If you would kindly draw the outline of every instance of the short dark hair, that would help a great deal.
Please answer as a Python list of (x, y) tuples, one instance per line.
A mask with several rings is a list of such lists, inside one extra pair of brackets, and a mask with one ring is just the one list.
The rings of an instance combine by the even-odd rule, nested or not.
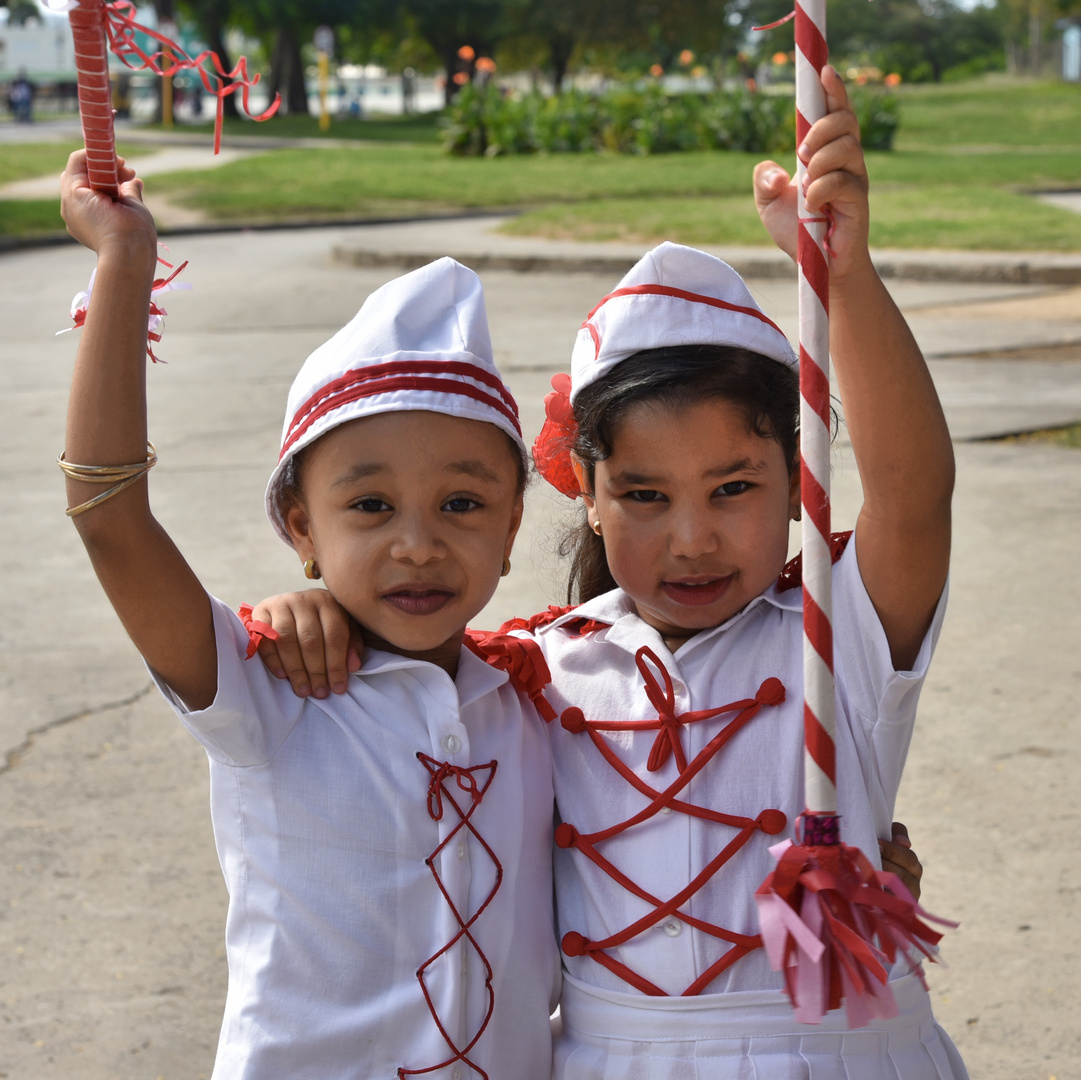
[[(700, 344), (659, 348), (639, 352), (617, 364), (610, 372), (581, 391), (573, 405), (578, 434), (572, 448), (585, 467), (587, 481), (592, 487), (596, 463), (610, 456), (617, 427), (634, 407), (647, 403), (678, 409), (709, 399), (723, 399), (743, 411), (749, 430), (762, 437), (778, 441), (790, 470), (798, 467), (799, 384), (796, 369), (773, 359), (738, 347)], [(568, 603), (583, 603), (616, 587), (605, 557), (604, 544), (583, 520), (565, 534), (558, 552), (571, 560), (567, 595)]]

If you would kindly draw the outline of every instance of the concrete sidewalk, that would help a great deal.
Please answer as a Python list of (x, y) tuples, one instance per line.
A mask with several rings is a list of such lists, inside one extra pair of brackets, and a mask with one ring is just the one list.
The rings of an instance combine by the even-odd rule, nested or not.
[[(148, 687), (147, 676), (103, 596), (63, 510), (63, 481), (56, 467), (76, 334), (54, 338), (94, 261), (74, 246), (0, 256), (0, 365), (6, 390), (0, 405), (0, 441), (7, 467), (1, 475), (0, 561), (7, 615), (0, 627), (0, 1074), (4, 1080), (195, 1080), (209, 1076), (224, 997), (224, 895), (209, 828), (205, 757)], [(950, 968), (929, 971), (936, 1012), (979, 1080), (1081, 1080), (1081, 866), (1068, 847), (1081, 825), (1076, 775), (1081, 762), (1081, 580), (1077, 571), (1081, 517), (1081, 455), (1050, 446), (977, 441), (1007, 431), (1081, 420), (1081, 286), (1001, 282), (927, 282), (895, 277), (889, 283), (928, 355), (957, 443), (958, 481), (950, 612), (926, 690), (898, 806), (925, 864), (925, 906), (962, 923), (943, 943)], [(301, 360), (352, 316), (366, 294), (398, 270), (354, 263), (345, 253), (366, 250), (391, 256), (497, 251), (482, 222), (428, 222), (417, 225), (192, 235), (170, 241), (195, 291), (170, 296), (162, 366), (149, 370), (151, 435), (162, 459), (152, 478), (154, 508), (208, 588), (234, 604), (305, 584), (300, 568), (263, 519), (262, 489), (276, 455), (286, 391)], [(565, 368), (580, 319), (618, 278), (613, 264), (572, 270), (533, 247), (534, 272), (482, 267), (497, 358), (521, 404), (526, 433), (538, 431), (550, 375)], [(478, 626), (561, 600), (556, 541), (572, 504), (537, 483), (510, 576)], [(835, 524), (853, 522), (860, 488), (849, 448), (841, 439), (834, 460)], [(786, 276), (749, 282), (769, 314), (795, 336), (795, 291)]]

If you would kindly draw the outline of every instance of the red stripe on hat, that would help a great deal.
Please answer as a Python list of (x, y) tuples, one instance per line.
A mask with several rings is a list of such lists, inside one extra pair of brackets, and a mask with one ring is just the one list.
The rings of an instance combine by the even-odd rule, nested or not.
[(521, 428), (516, 414), (500, 399), (478, 387), (453, 379), (405, 374), (376, 380), (366, 378), (352, 379), (349, 384), (341, 388), (342, 379), (324, 389), (329, 392), (332, 386), (339, 386), (338, 390), (314, 396), (296, 414), (279, 456), (280, 461), (318, 419), (349, 403), (369, 397), (401, 390), (429, 391), (456, 394), (478, 401), (498, 411), (508, 420), (515, 431), (521, 436)]
[[(520, 435), (520, 427), (516, 402), (500, 379), (477, 365), (458, 361), (412, 360), (390, 362), (353, 370), (320, 388), (295, 411), (282, 451), (282, 455), (302, 435), (317, 417), (310, 414), (318, 410), (318, 416), (326, 415), (326, 399), (342, 395), (331, 406), (398, 389), (436, 389), (443, 392), (458, 393), (489, 404), (505, 415)], [(483, 391), (449, 378), (440, 378), (386, 385), (388, 376), (416, 376), (420, 374), (467, 377), (486, 384), (496, 391), (502, 402)], [(366, 383), (380, 383), (356, 393), (352, 391)]]
[(744, 314), (757, 319), (774, 329), (779, 335), (784, 336), (777, 325), (758, 309), (734, 304), (712, 297), (662, 285), (641, 285), (619, 289), (602, 299), (588, 315), (586, 321), (587, 325), (599, 309), (609, 301), (622, 296), (633, 295), (655, 295), (668, 296)]
[(587, 321), (582, 325), (589, 333), (593, 341), (595, 349), (595, 362), (599, 357), (601, 346), (601, 340), (599, 332), (593, 324)]

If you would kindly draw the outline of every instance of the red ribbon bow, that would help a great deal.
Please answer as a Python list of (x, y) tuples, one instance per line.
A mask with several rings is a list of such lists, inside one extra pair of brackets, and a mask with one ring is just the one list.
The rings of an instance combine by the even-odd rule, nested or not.
[(553, 377), (551, 381), (553, 391), (544, 398), (546, 420), (533, 445), (533, 457), (537, 470), (546, 481), (573, 500), (580, 495), (580, 487), (571, 464), (570, 453), (577, 437), (577, 427), (570, 399), (571, 380), (569, 375), (562, 373)]

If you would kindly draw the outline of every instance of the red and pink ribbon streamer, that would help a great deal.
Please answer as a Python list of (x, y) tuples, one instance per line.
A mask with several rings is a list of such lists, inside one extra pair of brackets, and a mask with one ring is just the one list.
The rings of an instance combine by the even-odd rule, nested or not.
[[(259, 80), (259, 75), (248, 76), (246, 58), (242, 57), (228, 73), (217, 54), (207, 49), (194, 57), (159, 32), (135, 21), (135, 6), (128, 0), (47, 0), (51, 9), (68, 12), (74, 40), (79, 99), (90, 186), (116, 197), (118, 186), (108, 54), (111, 50), (124, 65), (134, 70), (145, 69), (167, 78), (185, 69), (197, 73), (206, 91), (217, 99), (214, 152), (220, 149), (224, 99), (231, 94), (241, 93), (244, 111), (250, 115), (249, 91)], [(162, 47), (150, 54), (139, 45), (136, 34), (145, 35)], [(252, 119), (265, 120), (276, 112), (280, 102), (276, 96), (267, 109)]]

